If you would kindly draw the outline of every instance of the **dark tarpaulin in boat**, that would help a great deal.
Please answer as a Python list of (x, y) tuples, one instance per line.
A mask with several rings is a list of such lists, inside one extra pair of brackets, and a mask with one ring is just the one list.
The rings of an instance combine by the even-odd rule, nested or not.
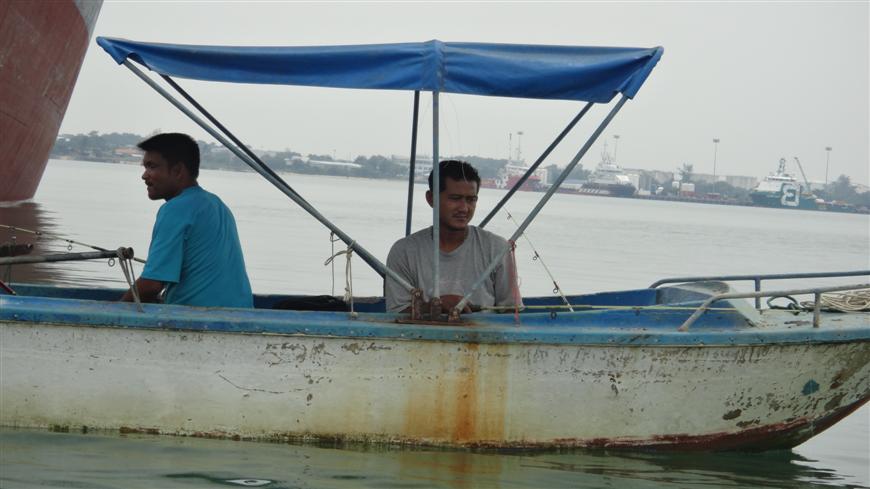
[(345, 88), (435, 91), (453, 93), (526, 98), (575, 100), (607, 104), (618, 92), (633, 98), (661, 56), (664, 48), (627, 48), (437, 42), (333, 46), (254, 47), (202, 46), (139, 42), (98, 36), (97, 43), (120, 64), (128, 58), (162, 75), (200, 80), (242, 83), (274, 84)]

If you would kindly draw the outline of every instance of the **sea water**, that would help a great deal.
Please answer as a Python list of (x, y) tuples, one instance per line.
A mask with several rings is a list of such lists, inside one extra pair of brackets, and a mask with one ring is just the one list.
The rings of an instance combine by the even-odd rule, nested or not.
[[(34, 430), (0, 429), (0, 488), (35, 487), (247, 487), (292, 488), (371, 487), (708, 487), (803, 487), (807, 486), (870, 487), (870, 407), (865, 406), (833, 427), (793, 450), (755, 454), (729, 453), (669, 453), (577, 450), (557, 453), (476, 453), (464, 451), (338, 448), (104, 433), (56, 433)], [(646, 287), (660, 278), (678, 276), (829, 271), (870, 268), (870, 216), (556, 194), (516, 244), (523, 295), (552, 295), (555, 283), (567, 293)], [(329, 231), (255, 174), (203, 170), (200, 185), (220, 196), (235, 213), (253, 289), (261, 293), (343, 294), (347, 286), (345, 256), (327, 266), (326, 259), (347, 247), (331, 238)], [(107, 248), (130, 246), (145, 258), (155, 213), (161, 202), (148, 201), (138, 166), (51, 160), (37, 195), (31, 202), (0, 206), (0, 222)], [(392, 242), (404, 235), (407, 182), (286, 174), (285, 179), (328, 218), (383, 262)], [(101, 260), (14, 268), (11, 280), (74, 285), (126, 286), (121, 270)], [(518, 192), (487, 229), (510, 237), (543, 193)], [(382, 279), (357, 257), (349, 269), (354, 295), (380, 295)], [(35, 236), (19, 230), (13, 233), (17, 243), (34, 243), (39, 252), (88, 251), (77, 243)], [(412, 230), (431, 224), (432, 214), (424, 199), (425, 186), (415, 186)], [(505, 192), (482, 188), (475, 221), (479, 222)], [(817, 280), (818, 285), (860, 281), (854, 278)], [(785, 280), (763, 285), (788, 288), (796, 285)], [(12, 234), (0, 228), (0, 243), (12, 240)], [(736, 283), (738, 289), (751, 290), (752, 283)]]

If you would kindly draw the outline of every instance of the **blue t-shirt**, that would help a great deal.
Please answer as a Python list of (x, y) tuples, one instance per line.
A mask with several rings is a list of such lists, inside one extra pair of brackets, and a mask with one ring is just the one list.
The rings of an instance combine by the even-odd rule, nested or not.
[(235, 221), (231, 212), (217, 196), (197, 186), (185, 188), (180, 194), (164, 203), (159, 209), (154, 227), (147, 261), (141, 277), (166, 283), (167, 287), (164, 302), (168, 304), (181, 304), (197, 306), (238, 307), (253, 307), (252, 293), (246, 270)]

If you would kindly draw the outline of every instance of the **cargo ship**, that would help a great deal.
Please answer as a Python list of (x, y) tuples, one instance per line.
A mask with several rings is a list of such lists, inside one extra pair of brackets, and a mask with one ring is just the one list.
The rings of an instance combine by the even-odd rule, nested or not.
[(14, 201), (32, 198), (39, 184), (67, 107), (102, 4), (102, 0), (17, 1), (0, 0), (0, 135), (0, 201)]

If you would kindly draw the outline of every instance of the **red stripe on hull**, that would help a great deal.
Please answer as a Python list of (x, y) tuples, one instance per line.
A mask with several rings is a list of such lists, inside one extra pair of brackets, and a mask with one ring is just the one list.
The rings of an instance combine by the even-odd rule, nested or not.
[(70, 98), (89, 40), (88, 28), (73, 0), (44, 2), (0, 0), (0, 136), (0, 201), (23, 200), (33, 196), (41, 178)]

